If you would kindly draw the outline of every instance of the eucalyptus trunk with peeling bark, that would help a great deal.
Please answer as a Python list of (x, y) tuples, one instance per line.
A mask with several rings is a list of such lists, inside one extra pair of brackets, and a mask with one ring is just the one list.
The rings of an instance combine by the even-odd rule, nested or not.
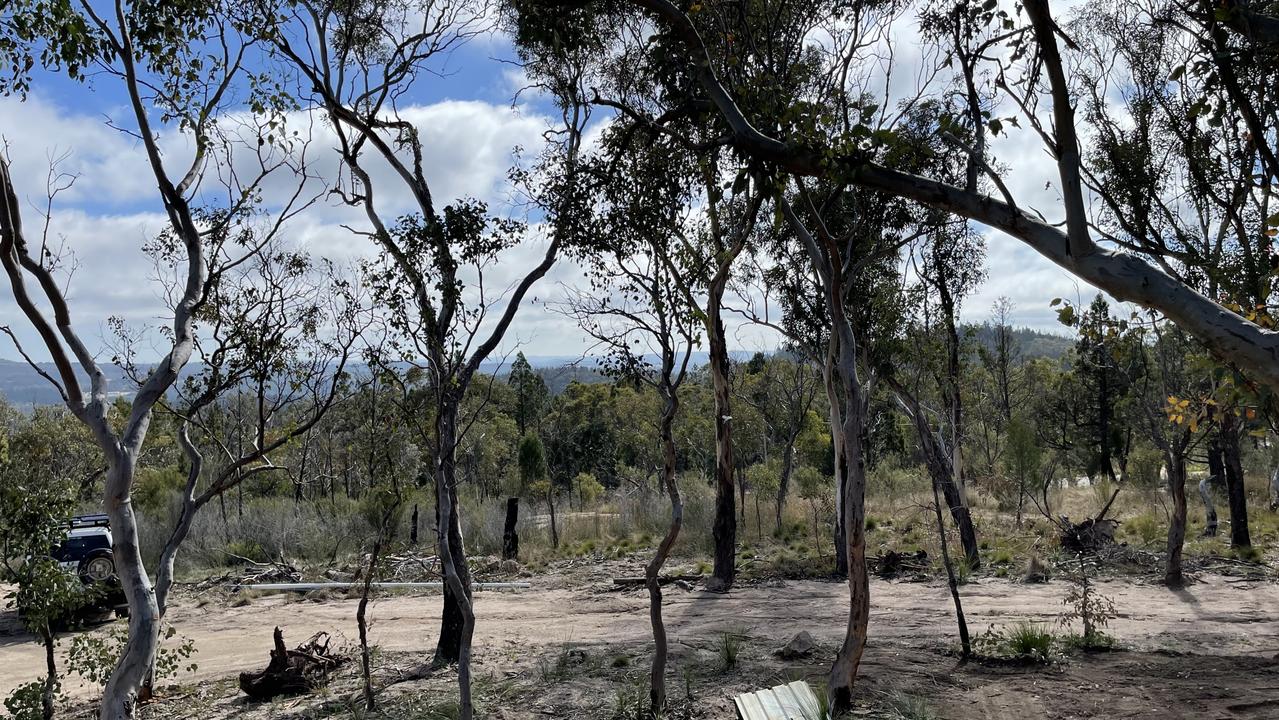
[(721, 311), (723, 292), (727, 279), (727, 271), (712, 284), (706, 306), (710, 370), (714, 394), (716, 459), (714, 472), (715, 500), (715, 512), (712, 529), (713, 546), (713, 574), (706, 584), (708, 590), (724, 592), (732, 588), (735, 578), (736, 540), (736, 503), (734, 478), (735, 468), (733, 453), (731, 393), (729, 374), (729, 360)]
[(828, 697), (832, 714), (837, 715), (851, 709), (853, 688), (865, 647), (869, 620), (869, 571), (866, 560), (865, 515), (865, 497), (866, 481), (863, 450), (870, 393), (859, 375), (857, 334), (846, 309), (847, 296), (843, 271), (847, 264), (831, 238), (823, 233), (820, 240), (811, 233), (786, 199), (775, 198), (792, 232), (800, 239), (819, 278), (836, 348), (831, 368), (841, 402), (832, 406), (832, 435), (838, 435), (840, 448), (837, 476), (841, 480), (840, 495), (848, 570), (847, 578), (850, 605), (845, 637), (831, 669), (828, 686)]
[[(848, 569), (847, 534), (845, 530), (845, 512), (844, 477), (845, 465), (843, 435), (832, 431), (832, 443), (835, 490), (835, 501), (834, 542), (836, 562), (836, 576), (847, 577)], [(822, 367), (824, 384), (828, 403), (828, 421), (832, 430), (840, 425), (841, 407), (841, 398), (838, 390), (835, 365), (838, 352), (838, 339), (832, 332), (827, 343), (827, 349)]]

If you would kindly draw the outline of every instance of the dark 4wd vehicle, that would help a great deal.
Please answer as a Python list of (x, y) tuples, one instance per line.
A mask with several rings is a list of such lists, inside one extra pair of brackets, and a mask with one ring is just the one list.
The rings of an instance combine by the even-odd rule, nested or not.
[(67, 571), (76, 574), (91, 592), (87, 594), (89, 602), (76, 613), (80, 616), (99, 615), (114, 611), (117, 616), (124, 617), (128, 615), (128, 605), (117, 575), (114, 562), (113, 543), (108, 516), (104, 514), (73, 517), (69, 522), (65, 537), (52, 551), (51, 556)]

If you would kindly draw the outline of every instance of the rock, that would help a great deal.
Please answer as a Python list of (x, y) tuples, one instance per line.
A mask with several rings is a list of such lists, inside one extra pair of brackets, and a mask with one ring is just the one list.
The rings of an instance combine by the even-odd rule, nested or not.
[(802, 631), (796, 635), (783, 647), (774, 653), (780, 658), (786, 660), (793, 660), (805, 658), (811, 655), (814, 650), (816, 645), (811, 635), (806, 631)]

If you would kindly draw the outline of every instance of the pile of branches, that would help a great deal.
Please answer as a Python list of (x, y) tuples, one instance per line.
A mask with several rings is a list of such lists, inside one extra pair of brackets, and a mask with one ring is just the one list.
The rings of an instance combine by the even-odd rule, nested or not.
[(239, 688), (250, 698), (261, 701), (272, 699), (279, 696), (304, 693), (327, 684), (330, 675), (348, 659), (330, 649), (331, 639), (328, 633), (319, 632), (292, 650), (286, 649), (280, 628), (276, 627), (273, 634), (273, 647), (267, 668), (260, 672), (246, 672), (239, 675)]
[(193, 589), (198, 592), (204, 592), (217, 588), (231, 587), (236, 589), (240, 586), (264, 583), (294, 583), (303, 581), (303, 574), (294, 566), (284, 561), (260, 562), (231, 554), (231, 558), (245, 563), (239, 572), (228, 572), (218, 576), (209, 577), (195, 584)]
[[(410, 551), (403, 554), (386, 555), (380, 560), (381, 567), (376, 578), (384, 581), (405, 582), (436, 581), (442, 577), (442, 568), (437, 555), (422, 556)], [(367, 554), (362, 557), (360, 565), (355, 574), (356, 580), (361, 579), (363, 570), (368, 567), (369, 557)]]
[(245, 563), (242, 571), (231, 582), (236, 585), (246, 585), (266, 583), (294, 583), (303, 581), (303, 574), (294, 566), (286, 562), (282, 559), (278, 561), (260, 562), (233, 555), (232, 557)]

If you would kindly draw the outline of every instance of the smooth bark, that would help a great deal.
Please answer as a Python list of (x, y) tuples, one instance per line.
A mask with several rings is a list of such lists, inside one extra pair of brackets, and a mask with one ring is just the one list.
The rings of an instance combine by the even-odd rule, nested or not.
[(832, 426), (832, 435), (839, 434), (841, 451), (837, 475), (841, 480), (841, 503), (848, 568), (847, 580), (850, 599), (849, 616), (844, 639), (829, 674), (828, 699), (832, 714), (846, 713), (852, 706), (852, 691), (865, 647), (869, 617), (869, 575), (866, 561), (864, 444), (869, 393), (858, 372), (858, 346), (854, 327), (845, 310), (846, 293), (841, 272), (844, 262), (830, 237), (823, 235), (820, 242), (807, 228), (786, 199), (781, 197), (777, 201), (788, 224), (800, 239), (820, 279), (827, 311), (831, 319), (831, 332), (836, 338), (832, 374), (838, 385), (841, 402), (837, 408), (838, 424)]

